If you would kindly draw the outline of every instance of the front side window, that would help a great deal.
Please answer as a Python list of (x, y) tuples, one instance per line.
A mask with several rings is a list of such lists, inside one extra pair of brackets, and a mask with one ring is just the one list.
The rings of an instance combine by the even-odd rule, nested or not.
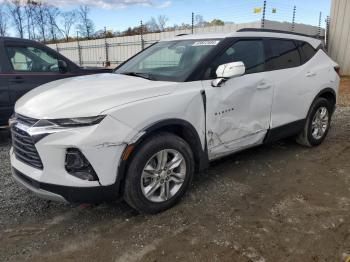
[(24, 46), (7, 46), (6, 49), (13, 68), (15, 71), (30, 72), (59, 72), (58, 59), (52, 56), (45, 51), (34, 47)]
[(270, 68), (273, 70), (277, 70), (290, 68), (300, 66), (301, 64), (301, 60), (298, 48), (294, 42), (295, 41), (289, 40), (277, 39), (273, 39), (271, 40), (270, 41), (270, 46), (272, 53), (272, 58), (271, 56), (268, 60), (269, 69)]
[(234, 62), (243, 62), (246, 68), (246, 74), (249, 74), (263, 72), (265, 69), (265, 62), (264, 45), (262, 40), (240, 40), (228, 48), (223, 54), (216, 58), (209, 68), (206, 74), (206, 79), (209, 78), (211, 79), (216, 78), (216, 70), (220, 65), (229, 63)]
[(201, 60), (205, 57), (219, 44), (220, 40), (218, 39), (210, 40), (190, 40), (168, 41), (160, 42), (152, 46), (139, 54), (118, 68), (115, 72), (119, 74), (123, 74), (144, 77), (152, 80), (181, 82), (185, 81), (188, 77), (200, 63)]

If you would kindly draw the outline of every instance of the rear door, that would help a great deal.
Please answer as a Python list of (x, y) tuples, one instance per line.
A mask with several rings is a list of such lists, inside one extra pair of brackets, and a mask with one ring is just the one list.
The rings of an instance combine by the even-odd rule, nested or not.
[(10, 67), (10, 71), (7, 77), (9, 89), (10, 102), (13, 106), (17, 100), (23, 95), (34, 88), (43, 84), (56, 80), (77, 75), (77, 73), (65, 72), (60, 72), (59, 65), (59, 55), (52, 50), (45, 48), (40, 45), (24, 43), (6, 42), (5, 45), (5, 50)]
[(271, 78), (275, 85), (271, 117), (271, 127), (274, 128), (283, 126), (287, 124), (295, 122), (304, 118), (303, 116), (305, 101), (304, 103), (304, 98), (311, 89), (308, 89), (305, 85), (305, 75), (306, 73), (301, 66), (301, 56), (297, 45), (294, 40), (288, 39), (281, 39), (273, 38), (269, 40), (270, 56), (268, 59), (267, 65), (271, 71)]

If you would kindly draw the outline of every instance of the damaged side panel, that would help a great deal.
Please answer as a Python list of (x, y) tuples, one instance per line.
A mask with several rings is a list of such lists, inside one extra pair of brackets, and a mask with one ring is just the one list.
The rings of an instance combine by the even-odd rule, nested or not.
[(264, 73), (259, 73), (244, 76), (228, 80), (220, 87), (211, 87), (211, 81), (202, 81), (203, 85), (206, 91), (207, 99), (207, 130), (206, 134), (207, 138), (209, 159), (214, 159), (243, 149), (247, 147), (262, 143), (270, 124), (270, 116), (273, 93), (273, 86), (262, 90), (258, 88), (261, 83), (265, 82)]
[(174, 88), (168, 87), (174, 91), (167, 95), (152, 98), (145, 100), (135, 102), (118, 108), (114, 108), (113, 111), (105, 112), (107, 113), (136, 130), (140, 133), (131, 138), (127, 143), (135, 142), (142, 137), (144, 130), (164, 120), (173, 119), (178, 119), (183, 120), (191, 124), (194, 128), (199, 136), (203, 151), (205, 147), (205, 116), (201, 92), (202, 88), (201, 81), (196, 82), (174, 83)]

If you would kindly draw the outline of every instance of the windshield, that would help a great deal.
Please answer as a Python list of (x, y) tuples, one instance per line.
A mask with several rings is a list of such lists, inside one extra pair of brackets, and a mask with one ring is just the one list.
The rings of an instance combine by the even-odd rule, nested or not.
[(116, 73), (130, 75), (158, 81), (165, 81), (184, 82), (197, 66), (202, 59), (221, 41), (217, 39), (212, 39), (210, 40), (190, 40), (168, 41), (160, 42), (150, 47), (133, 58), (120, 67), (115, 71)]

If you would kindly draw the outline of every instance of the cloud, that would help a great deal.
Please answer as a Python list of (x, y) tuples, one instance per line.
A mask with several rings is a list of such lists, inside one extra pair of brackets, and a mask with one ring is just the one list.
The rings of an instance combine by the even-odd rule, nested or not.
[(170, 1), (166, 1), (162, 3), (157, 6), (157, 8), (167, 8), (173, 3)]
[[(167, 1), (161, 2), (153, 0), (73, 0), (75, 1), (69, 0), (44, 0), (42, 1), (53, 5), (54, 5), (58, 7), (67, 7), (75, 5), (87, 5), (93, 7), (101, 8), (106, 9), (117, 9), (126, 8), (130, 6), (140, 5), (149, 7), (162, 8), (166, 8), (170, 6), (171, 5), (171, 1)], [(0, 4), (5, 2), (5, 0), (0, 0)], [(23, 3), (27, 1), (23, 0)]]

